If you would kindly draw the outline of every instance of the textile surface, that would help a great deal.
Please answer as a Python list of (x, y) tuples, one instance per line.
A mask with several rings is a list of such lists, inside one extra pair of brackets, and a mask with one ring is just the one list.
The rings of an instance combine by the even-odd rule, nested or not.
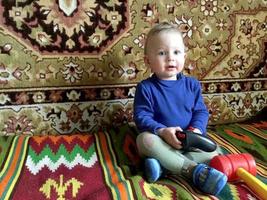
[[(148, 183), (143, 178), (142, 161), (138, 155), (135, 143), (136, 133), (135, 128), (127, 125), (121, 127), (99, 132), (93, 135), (91, 134), (81, 135), (81, 134), (54, 136), (0, 136), (0, 199), (20, 200), (33, 199), (88, 199), (112, 199), (116, 200), (120, 199), (124, 200), (129, 199), (162, 199), (166, 200), (177, 199), (217, 199), (217, 197), (206, 195), (195, 189), (190, 183), (179, 177), (169, 176), (161, 179), (155, 183)], [(267, 184), (266, 136), (267, 132), (266, 120), (253, 123), (247, 123), (243, 124), (237, 123), (230, 126), (218, 125), (209, 129), (209, 136), (217, 142), (222, 148), (225, 153), (236, 153), (247, 152), (253, 155), (257, 164), (257, 178)], [(244, 200), (259, 199), (248, 187), (244, 182), (240, 182), (228, 183), (218, 197), (218, 199), (233, 200)]]
[(266, 58), (267, 54), (267, 0), (244, 1), (238, 0), (221, 1), (215, 0), (163, 0), (159, 1), (117, 0), (106, 1), (86, 0), (30, 0), (26, 1), (18, 0), (0, 0), (0, 134), (4, 135), (25, 134), (67, 134), (77, 132), (90, 132), (108, 124), (119, 125), (132, 121), (132, 104), (136, 84), (150, 74), (143, 61), (143, 47), (146, 34), (155, 23), (166, 20), (177, 25), (182, 32), (187, 48), (187, 61), (184, 73), (199, 79), (202, 84), (205, 101), (210, 113), (210, 124), (215, 124), (240, 121), (249, 118), (266, 106), (267, 96)]

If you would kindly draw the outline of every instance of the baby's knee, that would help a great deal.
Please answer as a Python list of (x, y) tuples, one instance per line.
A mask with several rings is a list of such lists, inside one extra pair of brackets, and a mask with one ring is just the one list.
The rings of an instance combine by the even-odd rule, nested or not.
[(148, 132), (144, 132), (140, 134), (137, 137), (136, 141), (138, 150), (141, 152), (145, 150), (149, 150), (153, 149), (153, 148), (155, 145), (157, 140), (160, 139), (159, 136), (155, 135), (155, 134)]

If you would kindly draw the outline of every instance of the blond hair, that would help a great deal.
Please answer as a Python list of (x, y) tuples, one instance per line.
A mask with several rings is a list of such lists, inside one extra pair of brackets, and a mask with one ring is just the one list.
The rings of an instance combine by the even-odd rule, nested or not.
[(152, 37), (163, 32), (167, 32), (172, 31), (178, 33), (181, 37), (182, 41), (183, 39), (182, 34), (176, 25), (172, 24), (168, 22), (162, 22), (158, 24), (157, 24), (148, 32), (144, 46), (144, 53), (147, 54), (149, 41)]

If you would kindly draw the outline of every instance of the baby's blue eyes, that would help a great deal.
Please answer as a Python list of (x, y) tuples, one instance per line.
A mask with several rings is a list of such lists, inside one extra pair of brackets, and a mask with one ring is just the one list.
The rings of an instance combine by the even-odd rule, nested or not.
[[(161, 51), (157, 54), (161, 56), (169, 54), (167, 53), (169, 52), (162, 51)], [(173, 53), (175, 54), (173, 55), (177, 55), (181, 53), (179, 50), (175, 50)]]

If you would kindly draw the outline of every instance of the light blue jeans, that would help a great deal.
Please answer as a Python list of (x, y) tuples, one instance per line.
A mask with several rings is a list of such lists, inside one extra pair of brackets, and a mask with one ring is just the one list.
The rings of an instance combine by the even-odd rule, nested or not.
[(148, 157), (157, 159), (163, 167), (171, 172), (171, 173), (179, 175), (182, 173), (182, 169), (186, 169), (190, 166), (194, 166), (199, 163), (203, 163), (207, 164), (215, 156), (221, 154), (221, 151), (219, 147), (213, 152), (206, 152), (199, 150), (192, 152), (187, 152), (180, 150), (175, 149), (169, 145), (163, 140), (158, 136), (152, 133), (148, 132), (143, 132), (137, 136), (136, 142), (139, 154), (143, 157)]

